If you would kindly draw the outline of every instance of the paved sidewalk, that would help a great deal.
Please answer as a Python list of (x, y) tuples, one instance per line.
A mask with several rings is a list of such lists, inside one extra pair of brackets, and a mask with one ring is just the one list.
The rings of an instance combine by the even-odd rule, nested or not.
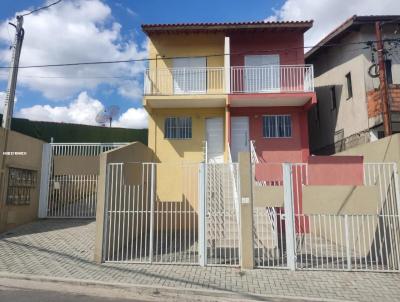
[(314, 271), (300, 271), (292, 272), (284, 270), (258, 269), (240, 273), (240, 269), (220, 267), (208, 267), (172, 265), (126, 264), (107, 264), (97, 265), (92, 261), (93, 257), (95, 222), (88, 220), (44, 220), (22, 226), (0, 236), (0, 272), (27, 274), (63, 278), (69, 278), (159, 286), (199, 289), (211, 289), (248, 294), (258, 294), (270, 296), (286, 296), (359, 301), (400, 301), (400, 274), (386, 273), (338, 272)]

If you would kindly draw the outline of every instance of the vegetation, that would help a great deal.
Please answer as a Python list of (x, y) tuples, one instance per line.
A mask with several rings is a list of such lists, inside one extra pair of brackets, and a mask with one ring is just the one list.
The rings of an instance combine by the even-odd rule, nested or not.
[[(147, 129), (135, 129), (113, 128), (98, 126), (92, 126), (76, 124), (48, 122), (32, 121), (27, 119), (13, 118), (11, 129), (26, 135), (40, 139), (47, 142), (50, 142), (52, 137), (54, 142), (60, 143), (75, 142), (126, 142), (139, 141), (147, 145)], [(0, 115), (0, 120), (2, 119), (2, 115)]]

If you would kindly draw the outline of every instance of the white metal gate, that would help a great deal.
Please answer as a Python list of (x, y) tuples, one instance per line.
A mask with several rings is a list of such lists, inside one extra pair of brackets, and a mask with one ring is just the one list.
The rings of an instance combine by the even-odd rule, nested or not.
[[(362, 205), (349, 214), (317, 213), (319, 212), (304, 214), (300, 211), (294, 210), (303, 207), (307, 201), (302, 196), (304, 189), (309, 183), (309, 166), (305, 164), (290, 164), (289, 170), (291, 174), (287, 178), (291, 188), (291, 208), (285, 208), (285, 213), (292, 214), (286, 217), (292, 225), (291, 233), (286, 232), (286, 236), (294, 236), (294, 254), (288, 251), (288, 255), (294, 255), (292, 263), (297, 269), (336, 270), (379, 271), (400, 271), (400, 227), (399, 204), (399, 190), (397, 168), (396, 163), (366, 163), (363, 167), (363, 186), (376, 187), (379, 196), (375, 213), (363, 213)], [(323, 194), (319, 197), (322, 203), (325, 199)], [(298, 204), (302, 198), (303, 205)]]
[(110, 163), (107, 168), (103, 250), (103, 260), (107, 262), (162, 263), (213, 265), (239, 265), (239, 245), (238, 170), (237, 164), (172, 163)]
[(89, 158), (97, 157), (103, 152), (125, 145), (125, 143), (112, 143), (108, 144), (96, 143), (51, 143), (44, 149), (42, 169), (41, 198), (41, 202), (40, 217), (57, 218), (95, 218), (96, 214), (98, 173), (88, 174), (55, 173), (54, 163), (57, 158), (65, 158), (73, 167), (74, 161), (77, 157), (85, 157)]

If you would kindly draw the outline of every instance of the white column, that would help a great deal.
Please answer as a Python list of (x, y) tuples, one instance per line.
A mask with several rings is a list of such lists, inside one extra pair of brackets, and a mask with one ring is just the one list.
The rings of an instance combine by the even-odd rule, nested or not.
[(225, 37), (224, 44), (224, 64), (225, 72), (224, 77), (225, 75), (225, 89), (226, 93), (230, 94), (231, 79), (230, 74), (230, 37)]
[(43, 144), (42, 158), (42, 162), (40, 174), (41, 179), (40, 182), (39, 203), (38, 212), (38, 218), (43, 218), (47, 217), (48, 201), (49, 182), (50, 176), (50, 170), (52, 153), (52, 149), (51, 144)]
[(283, 176), (284, 198), (285, 224), (286, 241), (287, 255), (287, 265), (290, 270), (295, 270), (296, 261), (295, 242), (295, 235), (294, 212), (294, 204), (293, 189), (292, 168), (291, 164), (287, 163), (283, 163)]

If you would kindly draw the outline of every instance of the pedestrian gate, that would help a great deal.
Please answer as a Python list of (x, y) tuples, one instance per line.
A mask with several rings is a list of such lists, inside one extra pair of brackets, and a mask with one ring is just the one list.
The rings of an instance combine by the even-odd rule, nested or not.
[(107, 262), (120, 261), (139, 263), (168, 263), (214, 265), (239, 265), (239, 216), (234, 201), (237, 196), (237, 165), (229, 164), (173, 163), (110, 163), (107, 167), (103, 246), (103, 260)]
[(112, 143), (108, 144), (94, 143), (52, 143), (44, 146), (42, 161), (42, 169), (41, 190), (39, 210), (39, 217), (58, 218), (95, 218), (96, 214), (97, 196), (97, 187), (99, 164), (98, 160), (101, 153), (126, 144), (122, 143)]

